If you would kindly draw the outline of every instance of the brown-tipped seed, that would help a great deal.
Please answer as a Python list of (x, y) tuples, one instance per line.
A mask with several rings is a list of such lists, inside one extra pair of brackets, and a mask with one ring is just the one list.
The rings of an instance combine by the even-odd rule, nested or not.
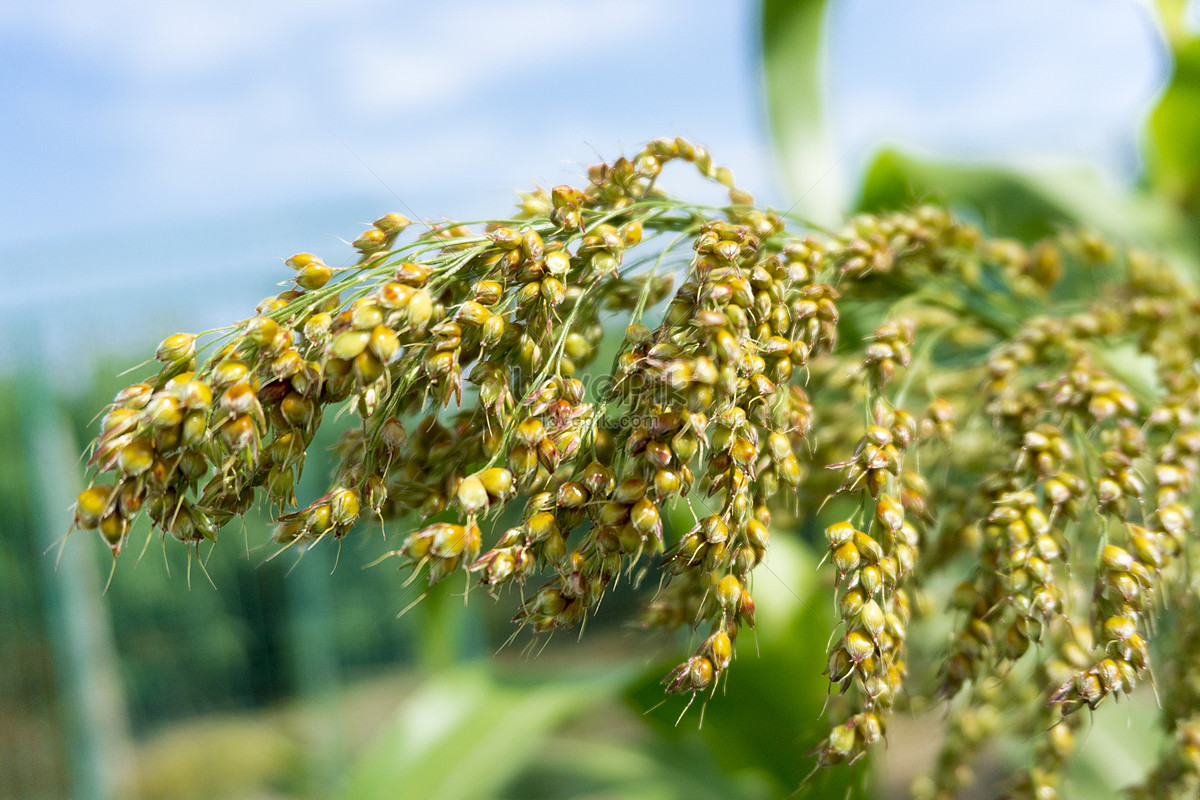
[(861, 554), (852, 541), (847, 541), (837, 547), (833, 552), (833, 562), (839, 573), (844, 575), (854, 570), (858, 566), (861, 561)]
[(639, 533), (644, 534), (651, 533), (657, 538), (661, 536), (662, 524), (657, 507), (647, 498), (643, 497), (630, 509), (629, 518), (630, 522)]
[(84, 529), (92, 529), (96, 528), (115, 497), (113, 485), (96, 485), (81, 492), (77, 499), (75, 508), (74, 523), (77, 527)]
[(195, 336), (187, 333), (178, 333), (164, 339), (159, 345), (156, 351), (156, 358), (165, 363), (175, 363), (184, 361), (191, 358), (195, 353)]
[(316, 263), (304, 267), (298, 271), (295, 280), (297, 285), (306, 290), (315, 290), (320, 289), (326, 285), (332, 277), (333, 269), (324, 264)]
[(399, 350), (399, 342), (396, 332), (381, 324), (375, 326), (370, 333), (367, 346), (372, 354), (383, 364), (387, 364), (395, 357)]
[(673, 694), (702, 691), (710, 686), (716, 671), (711, 660), (705, 656), (695, 656), (677, 667), (664, 681), (667, 685), (667, 692)]
[(323, 263), (319, 257), (311, 253), (300, 253), (292, 256), (285, 260), (285, 265), (297, 270), (302, 269), (313, 264), (319, 264)]
[(741, 581), (735, 576), (731, 575), (726, 575), (720, 579), (715, 588), (715, 593), (718, 603), (725, 609), (729, 609), (738, 606), (742, 596), (743, 588)]
[(838, 547), (854, 538), (856, 531), (851, 523), (844, 521), (839, 521), (827, 527), (825, 532), (826, 538), (831, 547)]
[(473, 475), (464, 479), (459, 483), (456, 494), (460, 507), (468, 514), (476, 514), (486, 510), (489, 503), (488, 493), (480, 477)]
[(861, 630), (856, 629), (851, 631), (844, 636), (842, 642), (842, 647), (849, 656), (853, 664), (860, 664), (875, 653), (876, 649), (873, 639)]
[(482, 471), (478, 476), (482, 485), (491, 499), (499, 501), (508, 499), (514, 492), (515, 482), (512, 472), (507, 469), (499, 467), (494, 467)]

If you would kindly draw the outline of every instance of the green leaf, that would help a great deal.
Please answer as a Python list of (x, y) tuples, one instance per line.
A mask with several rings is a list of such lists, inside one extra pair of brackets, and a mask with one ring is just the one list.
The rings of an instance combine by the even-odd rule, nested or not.
[(629, 676), (627, 671), (612, 668), (599, 671), (576, 670), (564, 678), (537, 674), (524, 678), (495, 676), (483, 663), (447, 668), (420, 686), (404, 704), (377, 743), (351, 768), (343, 797), (347, 800), (369, 800), (408, 797), (444, 800), (479, 800), (494, 796), (539, 755), (540, 748), (558, 725), (607, 697), (615, 696)]
[(824, 0), (763, 0), (761, 6), (760, 29), (766, 113), (777, 159), (782, 168), (783, 188), (795, 199), (797, 212), (819, 222), (835, 222), (845, 205), (826, 124), (823, 96), (824, 63), (823, 24), (828, 3)]
[(1200, 210), (1200, 36), (1180, 47), (1175, 54), (1176, 62), (1172, 79), (1150, 118), (1148, 164), (1150, 176), (1157, 189), (1182, 208), (1194, 214)]
[(1191, 220), (1161, 197), (1149, 192), (1124, 192), (1106, 180), (1098, 171), (1082, 167), (1027, 174), (1003, 167), (935, 163), (912, 158), (893, 151), (883, 151), (866, 172), (858, 204), (860, 211), (875, 212), (905, 208), (919, 202), (936, 202), (975, 217), (993, 234), (1031, 240), (1056, 233), (1065, 227), (1084, 226), (1123, 243), (1152, 246), (1175, 263), (1182, 272), (1195, 276), (1200, 273), (1200, 232)]
[(734, 777), (722, 771), (702, 746), (681, 746), (645, 731), (636, 731), (622, 740), (610, 735), (581, 737), (555, 736), (539, 756), (535, 775), (529, 776), (509, 787), (505, 797), (515, 800), (548, 800), (564, 797), (619, 797), (625, 800), (760, 800), (779, 795), (770, 793), (765, 782), (750, 776)]
[(1032, 179), (1003, 168), (944, 164), (922, 161), (889, 150), (881, 153), (866, 172), (857, 208), (868, 213), (906, 208), (916, 203), (933, 202), (974, 213), (993, 233), (1027, 239), (1040, 238), (1073, 221), (1075, 216), (1064, 204), (1048, 196), (1037, 187)]

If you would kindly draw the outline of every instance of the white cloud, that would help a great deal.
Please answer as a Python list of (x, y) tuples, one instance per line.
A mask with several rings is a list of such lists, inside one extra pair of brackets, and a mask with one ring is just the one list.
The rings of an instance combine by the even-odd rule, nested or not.
[[(338, 67), (351, 111), (369, 118), (451, 105), (473, 91), (489, 87), (519, 95), (534, 94), (545, 71), (571, 70), (590, 71), (587, 61), (593, 53), (613, 53), (613, 32), (620, 31), (620, 50), (633, 53), (654, 46), (654, 39), (667, 28), (671, 15), (690, 6), (682, 0), (648, 5), (629, 0), (577, 3), (548, 0), (522, 0), (503, 3), (448, 3), (427, 9), (416, 18), (365, 32), (360, 36), (338, 40)], [(623, 22), (637, 20), (638, 26), (625, 26)], [(407, 31), (420, 32), (406, 37)]]
[(294, 3), (272, 2), (240, 2), (236, 0), (105, 0), (99, 3), (92, 0), (29, 0), (13, 4), (1, 19), (6, 28), (44, 39), (48, 45), (62, 47), (77, 56), (148, 79), (162, 80), (199, 75), (251, 56), (301, 31), (356, 14), (365, 5), (375, 4), (378, 0), (309, 0)]
[[(594, 144), (610, 157), (620, 141), (632, 149), (643, 137), (681, 132), (704, 142), (761, 196), (770, 191), (771, 167), (757, 119), (751, 2), (640, 2), (636, 0), (398, 3), (385, 0), (325, 0), (289, 3), (234, 0), (41, 0), (0, 4), (0, 24), (55, 52), (64, 67), (104, 75), (103, 93), (89, 107), (58, 100), (50, 125), (79, 132), (79, 148), (60, 151), (63, 194), (85, 192), (105, 205), (94, 214), (95, 223), (204, 214), (342, 195), (390, 197), (370, 171), (404, 198), (441, 195), (454, 186), (470, 204), (483, 192), (503, 202), (534, 178), (554, 183), (579, 176)], [(1012, 0), (1014, 6), (925, 0), (896, 5), (846, 0), (834, 5), (846, 27), (833, 43), (834, 120), (847, 174), (872, 140), (901, 138), (935, 151), (1008, 152), (1042, 148), (1112, 161), (1152, 83), (1154, 64), (1142, 54), (1122, 51), (1138, 33), (1131, 0), (1062, 0), (1050, 10), (1032, 0)], [(560, 169), (564, 155), (580, 162)], [(418, 208), (420, 214), (456, 210)]]
[[(386, 181), (426, 187), (445, 178), (448, 169), (486, 175), (508, 154), (523, 148), (510, 137), (532, 135), (529, 126), (548, 125), (556, 107), (587, 108), (586, 84), (609, 80), (635, 82), (640, 66), (587, 59), (582, 54), (610, 52), (614, 27), (622, 30), (622, 46), (645, 52), (674, 15), (690, 6), (682, 0), (645, 9), (632, 0), (585, 4), (533, 0), (504, 4), (478, 3), (416, 4), (401, 13), (380, 0), (357, 0), (332, 13), (332, 4), (266, 5), (192, 1), (157, 5), (115, 0), (103, 13), (76, 0), (61, 0), (27, 16), (24, 26), (54, 28), (53, 42), (103, 69), (114, 69), (126, 76), (100, 108), (67, 111), (82, 117), (64, 122), (106, 137), (109, 145), (136, 154), (121, 174), (115, 202), (139, 202), (162, 214), (291, 201), (315, 193), (332, 194), (374, 191), (378, 184), (359, 158)], [(580, 74), (581, 95), (533, 101), (548, 69)], [(472, 106), (472, 97), (486, 101), (487, 114)], [(504, 111), (506, 92), (514, 97), (510, 112)]]

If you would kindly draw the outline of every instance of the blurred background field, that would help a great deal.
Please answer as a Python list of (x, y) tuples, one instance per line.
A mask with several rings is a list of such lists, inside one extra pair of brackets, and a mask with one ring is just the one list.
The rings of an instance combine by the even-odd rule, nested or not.
[[(834, 220), (849, 210), (942, 199), (1003, 235), (1034, 236), (1075, 221), (1170, 253), (1185, 270), (1197, 267), (1200, 184), (1200, 56), (1193, 3), (1009, 2), (1003, 9), (949, 2), (625, 2), (272, 3), (19, 0), (0, 9), (0, 276), (0, 798), (771, 797), (788, 795), (812, 768), (804, 752), (823, 735), (824, 654), (832, 612), (816, 556), (797, 538), (777, 544), (761, 594), (757, 647), (744, 647), (726, 693), (675, 723), (685, 702), (661, 703), (659, 680), (686, 646), (625, 625), (638, 598), (617, 593), (581, 637), (506, 644), (516, 599), (440, 593), (395, 618), (421, 591), (388, 563), (363, 569), (388, 548), (377, 526), (365, 525), (341, 547), (269, 559), (265, 514), (221, 532), (222, 546), (191, 555), (142, 531), (113, 571), (108, 549), (88, 535), (62, 540), (83, 475), (79, 452), (96, 431), (95, 415), (167, 333), (206, 330), (245, 316), (286, 277), (281, 259), (304, 250), (341, 265), (360, 226), (390, 210), (416, 217), (473, 219), (507, 213), (518, 189), (580, 180), (588, 163), (634, 150), (649, 137), (682, 134), (704, 144), (765, 202)], [(1153, 698), (1144, 697), (1095, 721), (1075, 781), (1081, 797), (1134, 778), (1153, 749)], [(918, 719), (905, 721), (881, 767), (825, 774), (803, 785), (801, 796), (897, 795), (932, 754)], [(327, 471), (313, 461), (308, 473), (310, 499)], [(1002, 775), (1008, 752), (988, 756)]]

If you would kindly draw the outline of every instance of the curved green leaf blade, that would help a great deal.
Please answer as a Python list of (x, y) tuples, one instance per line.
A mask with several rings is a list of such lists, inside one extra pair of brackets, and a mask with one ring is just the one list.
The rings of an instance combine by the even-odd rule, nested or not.
[(1173, 77), (1150, 118), (1148, 164), (1150, 176), (1158, 190), (1186, 211), (1194, 215), (1200, 210), (1200, 37), (1195, 37), (1175, 51), (1176, 62)]
[(477, 800), (497, 796), (506, 784), (538, 757), (540, 748), (558, 725), (607, 697), (615, 696), (629, 676), (625, 670), (577, 671), (569, 678), (532, 677), (526, 681), (498, 678), (483, 664), (444, 668), (439, 675), (423, 684), (399, 709), (393, 721), (369, 752), (349, 771), (344, 800), (380, 800), (403, 797), (443, 800)]
[(824, 21), (828, 3), (824, 0), (762, 0), (760, 26), (766, 113), (777, 159), (781, 167), (783, 188), (795, 200), (798, 213), (819, 222), (836, 222), (844, 208), (845, 200), (827, 130), (823, 97), (824, 67)]
[(1187, 274), (1200, 274), (1200, 230), (1185, 216), (1160, 197), (1148, 192), (1124, 193), (1108, 183), (1098, 172), (1084, 168), (1064, 169), (1039, 173), (1024, 173), (998, 166), (948, 164), (923, 161), (894, 151), (883, 151), (866, 171), (858, 204), (860, 211), (874, 212), (904, 208), (920, 202), (936, 202), (976, 216), (993, 233), (1030, 240), (1054, 234), (1065, 227), (1085, 226), (1105, 235), (1132, 244), (1151, 244)]

